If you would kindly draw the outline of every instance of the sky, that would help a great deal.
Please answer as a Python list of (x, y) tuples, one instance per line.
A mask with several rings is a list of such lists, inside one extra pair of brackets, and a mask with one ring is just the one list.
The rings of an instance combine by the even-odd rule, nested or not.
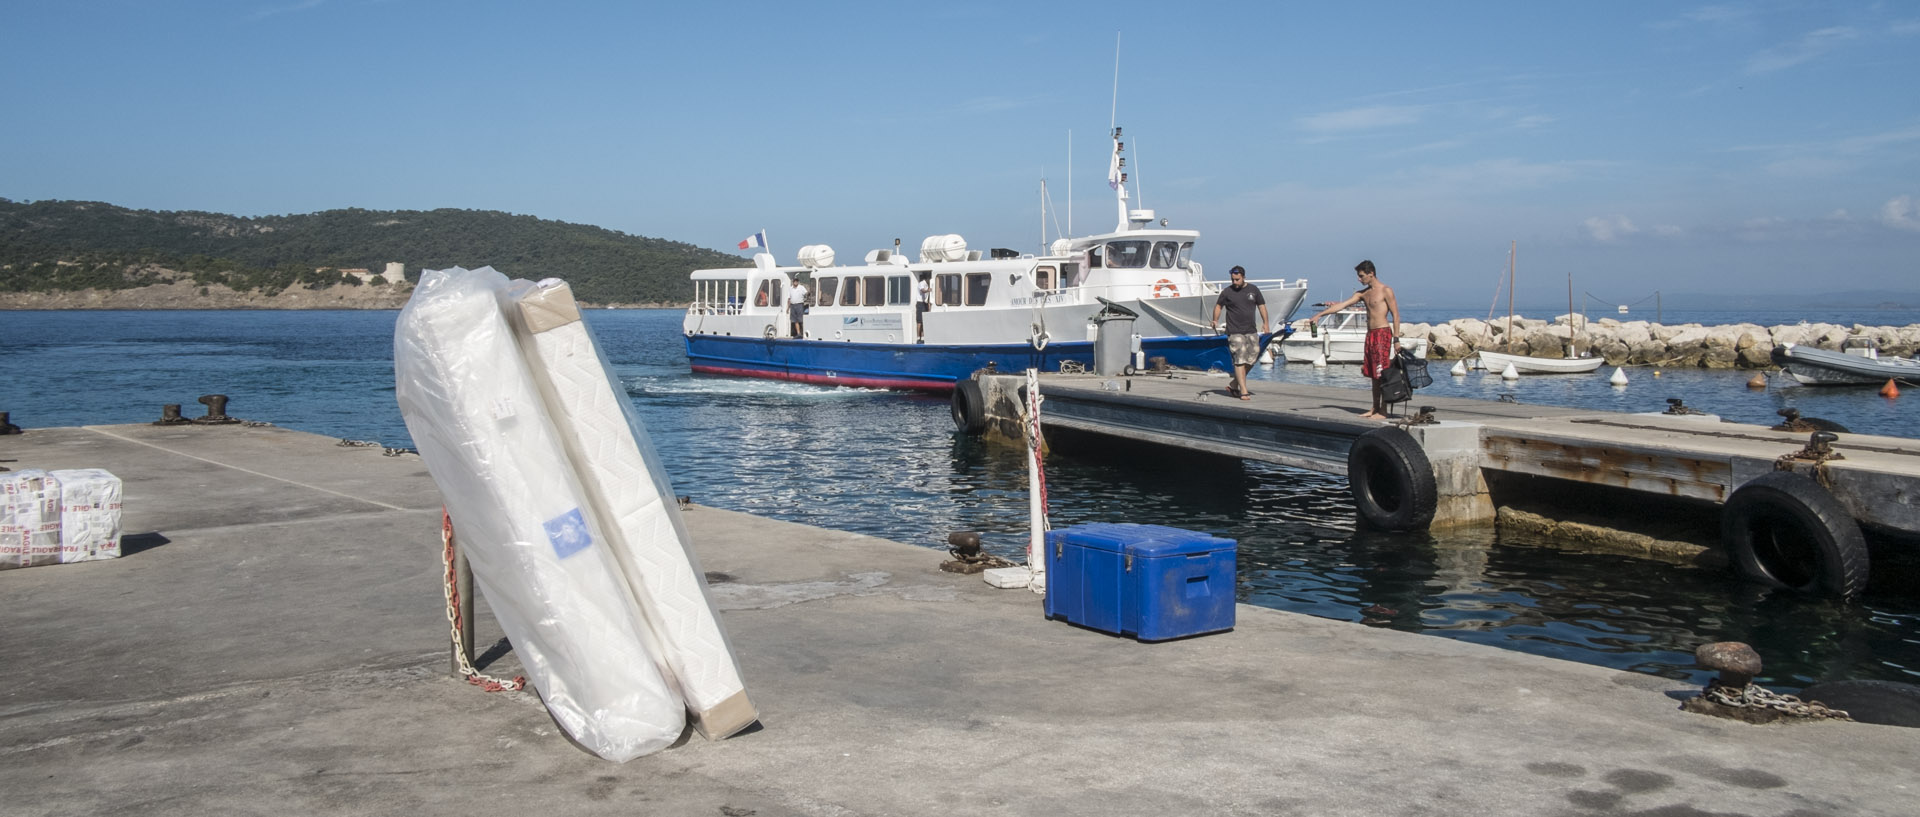
[(1408, 307), (1492, 303), (1514, 247), (1518, 301), (1564, 305), (1568, 283), (1600, 304), (1641, 302), (1658, 291), (1796, 295), (1837, 289), (1920, 293), (1920, 9), (1917, 2), (1351, 2), (655, 3), (384, 0), (5, 0), (0, 14), (0, 198), (89, 200), (136, 208), (274, 216), (341, 208), (501, 210), (727, 250), (760, 229), (783, 264), (804, 244), (828, 243), (846, 261), (899, 239), (912, 251), (926, 235), (960, 233), (972, 248), (1036, 249), (1065, 229), (1076, 235), (1110, 231), (1118, 218), (1106, 177), (1110, 124), (1125, 128), (1134, 204), (1202, 235), (1194, 256), (1214, 279), (1238, 263), (1254, 278), (1309, 278), (1314, 299), (1344, 296), (1358, 260), (1371, 258)]

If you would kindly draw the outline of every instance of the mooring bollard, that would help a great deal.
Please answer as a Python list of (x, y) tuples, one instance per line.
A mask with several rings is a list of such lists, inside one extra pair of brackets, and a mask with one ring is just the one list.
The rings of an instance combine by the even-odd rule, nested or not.
[(196, 418), (193, 422), (204, 424), (233, 424), (241, 421), (226, 415), (225, 409), (229, 399), (227, 395), (219, 394), (210, 394), (198, 397), (198, 402), (207, 406), (207, 413), (204, 417)]

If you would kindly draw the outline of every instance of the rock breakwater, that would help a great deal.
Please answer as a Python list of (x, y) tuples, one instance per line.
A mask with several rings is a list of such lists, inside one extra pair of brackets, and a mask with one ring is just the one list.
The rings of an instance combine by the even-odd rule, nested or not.
[(1589, 321), (1578, 315), (1562, 315), (1550, 320), (1513, 317), (1509, 342), (1507, 320), (1457, 319), (1437, 324), (1410, 323), (1402, 325), (1402, 336), (1427, 338), (1430, 358), (1458, 360), (1483, 349), (1550, 358), (1565, 358), (1568, 346), (1604, 357), (1609, 365), (1647, 365), (1708, 368), (1765, 368), (1771, 365), (1770, 355), (1773, 347), (1790, 343), (1839, 350), (1851, 340), (1871, 341), (1883, 356), (1911, 357), (1920, 346), (1920, 323), (1902, 327), (1809, 323), (1769, 326), (1746, 323), (1711, 326), (1692, 323), (1675, 325), (1605, 318)]

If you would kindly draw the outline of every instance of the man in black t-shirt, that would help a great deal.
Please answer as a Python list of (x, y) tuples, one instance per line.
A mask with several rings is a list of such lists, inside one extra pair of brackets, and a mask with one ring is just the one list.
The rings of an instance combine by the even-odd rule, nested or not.
[[(1223, 307), (1227, 316), (1226, 328), (1234, 372), (1234, 381), (1229, 391), (1243, 400), (1250, 400), (1252, 394), (1247, 390), (1246, 377), (1259, 354), (1259, 334), (1270, 322), (1264, 298), (1258, 287), (1246, 282), (1244, 268), (1235, 265), (1230, 271), (1230, 286), (1222, 289), (1214, 307), (1211, 326), (1217, 330)], [(1256, 310), (1259, 319), (1255, 323)]]

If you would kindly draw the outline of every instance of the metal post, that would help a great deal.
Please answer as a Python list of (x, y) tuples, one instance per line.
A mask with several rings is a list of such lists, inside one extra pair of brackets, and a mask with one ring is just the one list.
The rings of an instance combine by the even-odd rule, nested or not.
[(455, 586), (457, 594), (460, 620), (460, 642), (451, 658), (451, 670), (456, 677), (465, 679), (464, 666), (471, 666), (474, 656), (474, 590), (473, 575), (467, 559), (456, 545), (454, 559)]

